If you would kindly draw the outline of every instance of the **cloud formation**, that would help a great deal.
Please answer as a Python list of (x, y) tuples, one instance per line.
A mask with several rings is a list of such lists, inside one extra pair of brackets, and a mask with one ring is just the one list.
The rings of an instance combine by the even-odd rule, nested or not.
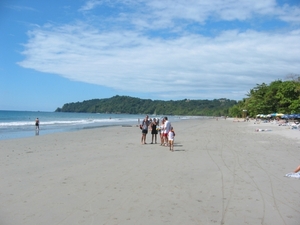
[(99, 5), (101, 5), (101, 1), (97, 0), (90, 0), (86, 2), (85, 5), (84, 5), (78, 10), (81, 11), (88, 11), (93, 9)]
[[(78, 10), (85, 13), (86, 19), (66, 24), (45, 24), (35, 28), (28, 32), (28, 41), (25, 45), (22, 54), (26, 57), (19, 65), (42, 72), (56, 74), (73, 80), (102, 85), (126, 92), (147, 92), (158, 98), (171, 99), (181, 99), (185, 98), (202, 99), (222, 98), (239, 99), (243, 98), (247, 92), (257, 84), (263, 82), (267, 83), (279, 79), (283, 79), (288, 73), (299, 73), (300, 65), (300, 10), (299, 6), (279, 5), (273, 0), (249, 2), (248, 0), (237, 1), (192, 1), (175, 0), (169, 1), (120, 0), (113, 3), (109, 1), (88, 1)], [(104, 9), (113, 11), (108, 16), (100, 13)]]

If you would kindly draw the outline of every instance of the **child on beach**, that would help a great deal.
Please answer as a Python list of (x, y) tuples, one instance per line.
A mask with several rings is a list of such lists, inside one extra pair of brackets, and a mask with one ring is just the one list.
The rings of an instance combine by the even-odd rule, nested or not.
[(174, 149), (174, 142), (175, 132), (172, 126), (170, 130), (168, 133), (168, 143), (170, 148), (170, 152), (171, 150), (173, 153)]

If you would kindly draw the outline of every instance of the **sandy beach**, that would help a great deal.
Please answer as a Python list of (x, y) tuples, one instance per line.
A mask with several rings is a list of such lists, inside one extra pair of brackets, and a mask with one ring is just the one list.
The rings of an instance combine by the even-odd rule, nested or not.
[[(118, 126), (83, 130), (72, 132), (35, 136), (28, 138), (0, 141), (1, 166), (0, 225), (31, 225), (35, 224), (52, 225), (66, 225), (83, 224), (94, 225), (133, 224), (142, 225), (165, 224), (223, 224), (232, 225), (236, 224), (293, 225), (300, 225), (300, 179), (283, 177), (286, 173), (291, 172), (300, 164), (299, 156), (300, 146), (300, 132), (271, 124), (253, 124), (253, 122), (233, 122), (232, 120), (198, 119), (172, 123), (176, 132), (174, 152), (170, 152), (167, 147), (163, 147), (158, 144), (140, 145), (141, 132), (139, 128)], [(273, 131), (263, 132), (255, 132), (255, 128), (269, 128)], [(146, 142), (151, 143), (149, 134)]]

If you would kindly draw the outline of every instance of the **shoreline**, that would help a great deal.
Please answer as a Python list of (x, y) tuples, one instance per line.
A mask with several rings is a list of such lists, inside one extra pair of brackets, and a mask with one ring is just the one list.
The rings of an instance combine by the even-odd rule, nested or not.
[(38, 131), (34, 127), (33, 129), (29, 131), (30, 130), (21, 131), (23, 130), (18, 130), (5, 133), (4, 132), (0, 133), (0, 141), (5, 140), (11, 140), (23, 138), (28, 138), (36, 136), (40, 136), (49, 135), (57, 133), (63, 133), (76, 132), (81, 130), (98, 129), (104, 128), (107, 127), (128, 126), (135, 126), (128, 123), (127, 124), (123, 124), (119, 123), (120, 124), (104, 124), (88, 126), (68, 126), (60, 128), (46, 129), (45, 130), (42, 126)]
[[(54, 133), (72, 132), (84, 129), (92, 129), (113, 126), (133, 126), (138, 125), (138, 121), (141, 115), (126, 114), (122, 114), (123, 117), (116, 117), (121, 115), (119, 114), (107, 114), (112, 116), (108, 118), (102, 117), (98, 117), (94, 114), (92, 114), (93, 118), (88, 118), (92, 115), (80, 114), (81, 118), (79, 118), (78, 114), (74, 114), (78, 117), (71, 118), (66, 118), (65, 113), (63, 116), (57, 118), (52, 114), (47, 113), (45, 116), (49, 116), (44, 118), (40, 115), (41, 122), (40, 123), (40, 129), (37, 131), (33, 123), (26, 121), (10, 121), (0, 124), (0, 141), (3, 140), (23, 138), (46, 135)], [(178, 116), (174, 115), (169, 117), (176, 121), (194, 119), (206, 119), (205, 117), (191, 116)]]
[[(58, 133), (33, 137), (1, 141), (0, 160), (1, 185), (0, 200), (0, 223), (5, 225), (58, 224), (62, 225), (75, 224), (180, 224), (238, 224), (242, 222), (246, 224), (297, 224), (300, 220), (299, 179), (283, 177), (287, 173), (293, 171), (299, 164), (299, 139), (285, 138), (274, 131), (266, 132), (255, 132), (256, 125), (244, 123), (233, 123), (232, 120), (198, 119), (171, 122), (176, 132), (174, 152), (170, 152), (168, 148), (155, 144), (140, 145), (141, 132), (138, 127), (109, 127)], [(147, 143), (152, 137), (148, 133)]]

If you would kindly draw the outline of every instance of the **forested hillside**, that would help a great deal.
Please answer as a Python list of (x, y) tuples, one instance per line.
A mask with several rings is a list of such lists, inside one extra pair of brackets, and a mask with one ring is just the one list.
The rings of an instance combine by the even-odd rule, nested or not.
[(111, 98), (87, 100), (82, 102), (70, 103), (64, 104), (62, 108), (57, 108), (55, 112), (77, 112), (100, 113), (115, 113), (138, 114), (151, 114), (164, 115), (192, 115), (215, 116), (219, 116), (228, 115), (229, 108), (238, 103), (234, 100), (225, 99), (205, 100), (188, 100), (188, 99), (173, 101), (165, 101), (159, 100), (143, 99), (126, 96), (118, 96), (118, 95)]
[(300, 75), (296, 75), (289, 80), (285, 81), (279, 80), (274, 81), (269, 84), (261, 83), (263, 84), (257, 84), (257, 86), (250, 90), (247, 97), (240, 101), (229, 110), (231, 116), (242, 117), (242, 112), (246, 110), (248, 115), (251, 117), (256, 117), (257, 114), (269, 114), (273, 113), (294, 114), (300, 114)]

